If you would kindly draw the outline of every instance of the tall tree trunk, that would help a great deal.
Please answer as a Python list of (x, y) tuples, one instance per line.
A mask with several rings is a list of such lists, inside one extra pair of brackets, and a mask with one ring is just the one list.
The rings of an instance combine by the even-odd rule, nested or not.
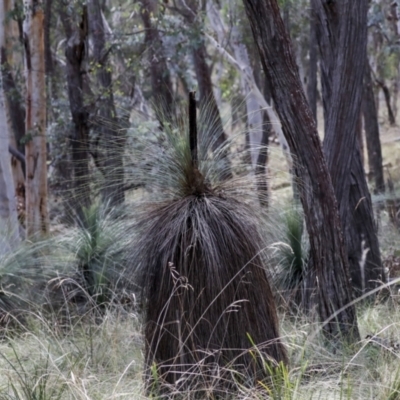
[(124, 143), (123, 130), (119, 128), (119, 123), (115, 107), (112, 83), (112, 76), (108, 59), (109, 51), (106, 47), (106, 39), (100, 0), (90, 0), (87, 2), (89, 26), (89, 31), (93, 44), (93, 57), (100, 93), (98, 101), (98, 129), (100, 136), (100, 141), (105, 152), (97, 161), (101, 167), (104, 175), (105, 183), (102, 191), (103, 201), (111, 207), (116, 206), (120, 206), (124, 201), (124, 192), (123, 188), (124, 182), (123, 149)]
[[(25, 110), (23, 106), (23, 98), (15, 82), (12, 70), (17, 68), (12, 63), (13, 59), (15, 65), (15, 56), (14, 51), (15, 43), (18, 39), (16, 32), (15, 23), (7, 16), (1, 26), (4, 31), (5, 46), (1, 46), (1, 75), (5, 109), (9, 136), (9, 143), (13, 149), (18, 150), (20, 154), (25, 155), (25, 146), (21, 140), (25, 135)], [(24, 232), (23, 226), (25, 217), (25, 167), (25, 160), (23, 157), (23, 161), (12, 155), (11, 161), (12, 173), (14, 182), (15, 194), (17, 201), (17, 207), (20, 223), (20, 233), (23, 238)], [(10, 15), (14, 7), (14, 2), (11, 0), (5, 0), (3, 4), (5, 16)]]
[(26, 93), (26, 145), (25, 149), (26, 167), (26, 229), (27, 237), (30, 238), (41, 235), (49, 234), (49, 220), (47, 204), (47, 173), (46, 124), (46, 97), (44, 43), (44, 16), (43, 3), (39, 0), (25, 0), (25, 18), (23, 26), (25, 51)]
[[(324, 150), (339, 207), (342, 224), (345, 235), (350, 268), (354, 288), (358, 290), (375, 288), (378, 281), (383, 278), (383, 273), (378, 240), (375, 229), (369, 231), (370, 227), (375, 225), (371, 199), (361, 161), (361, 153), (357, 144), (357, 124), (359, 120), (363, 86), (363, 74), (365, 65), (367, 36), (367, 15), (368, 5), (365, 0), (342, 0), (328, 4), (328, 0), (313, 0), (313, 6), (318, 19), (318, 35), (321, 58), (322, 81), (325, 127)], [(359, 267), (363, 259), (363, 247), (369, 249), (363, 267)], [(370, 279), (364, 282), (362, 268)], [(366, 203), (361, 207), (360, 202)]]
[(346, 243), (351, 269), (352, 285), (363, 293), (368, 289), (375, 288), (379, 283), (385, 279), (381, 261), (379, 243), (377, 239), (377, 228), (373, 216), (373, 207), (369, 193), (364, 170), (359, 153), (360, 150), (357, 142), (351, 170), (349, 186), (349, 210), (346, 223)]
[(52, 10), (53, 0), (44, 0), (45, 4), (45, 11), (44, 42), (45, 64), (45, 68), (47, 77), (53, 73), (53, 59), (51, 51), (51, 44), (50, 39), (51, 41), (50, 32), (51, 22)]
[[(15, 186), (11, 168), (11, 158), (8, 150), (12, 133), (10, 124), (7, 116), (4, 92), (3, 77), (0, 76), (0, 132), (1, 137), (0, 154), (0, 254), (3, 254), (16, 245), (19, 241), (19, 225), (17, 212), (16, 195)], [(6, 20), (8, 11), (7, 2), (3, 2), (0, 6), (0, 49), (2, 57), (6, 52), (6, 35), (7, 25)]]
[(372, 176), (374, 180), (375, 192), (378, 193), (385, 193), (385, 185), (382, 161), (382, 152), (380, 138), (378, 118), (371, 74), (371, 69), (367, 59), (366, 61), (366, 66), (364, 76), (364, 86), (362, 106), (362, 110), (364, 118), (364, 123), (368, 158), (369, 172)]
[(152, 90), (154, 99), (165, 115), (160, 116), (161, 120), (166, 117), (171, 117), (173, 112), (173, 93), (170, 75), (164, 51), (161, 37), (157, 27), (152, 25), (151, 21), (151, 17), (156, 11), (156, 5), (154, 0), (141, 0), (141, 16), (145, 30), (145, 40), (150, 68), (151, 82)]
[(196, 76), (197, 78), (200, 97), (200, 103), (206, 105), (210, 117), (210, 121), (213, 121), (213, 126), (215, 130), (215, 136), (214, 149), (218, 147), (224, 143), (226, 139), (226, 134), (223, 128), (222, 120), (219, 111), (213, 90), (210, 68), (207, 63), (207, 52), (204, 39), (204, 36), (199, 28), (198, 23), (199, 18), (198, 2), (194, 0), (187, 0), (185, 4), (181, 6), (181, 12), (185, 19), (193, 28), (199, 32), (196, 42), (192, 47), (192, 54)]
[(85, 90), (83, 79), (86, 67), (86, 47), (88, 32), (88, 27), (87, 10), (84, 6), (81, 21), (79, 25), (71, 24), (70, 19), (64, 8), (65, 4), (60, 6), (60, 14), (67, 39), (66, 50), (65, 48), (67, 77), (68, 94), (72, 118), (74, 125), (74, 130), (71, 140), (71, 145), (74, 174), (74, 208), (78, 218), (78, 223), (85, 223), (84, 209), (89, 207), (91, 203), (90, 196), (89, 155), (89, 112), (85, 106), (84, 97)]
[(309, 62), (307, 92), (307, 96), (315, 121), (317, 121), (317, 74), (318, 64), (317, 45), (318, 47), (317, 37), (316, 20), (314, 11), (311, 3), (310, 12), (310, 22), (309, 45)]
[(265, 74), (270, 83), (272, 95), (290, 150), (297, 162), (295, 170), (296, 175), (301, 182), (299, 189), (310, 241), (310, 254), (312, 258), (309, 273), (316, 278), (312, 290), (316, 292), (316, 301), (321, 321), (329, 320), (324, 326), (324, 332), (328, 338), (337, 339), (341, 338), (351, 342), (359, 339), (356, 314), (354, 306), (350, 305), (351, 295), (349, 280), (348, 261), (343, 239), (337, 205), (331, 180), (312, 113), (302, 87), (287, 33), (284, 26), (276, 0), (243, 0), (260, 54)]

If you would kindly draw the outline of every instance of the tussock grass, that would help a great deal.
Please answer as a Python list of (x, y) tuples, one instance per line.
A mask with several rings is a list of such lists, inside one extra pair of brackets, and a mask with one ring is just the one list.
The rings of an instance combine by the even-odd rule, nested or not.
[[(38, 314), (29, 314), (29, 329), (17, 335), (13, 335), (0, 342), (0, 399), (146, 399), (143, 382), (143, 365), (141, 327), (136, 315), (119, 315), (115, 311), (106, 315), (100, 324), (89, 318), (84, 325), (72, 326), (67, 334), (62, 334)], [(250, 389), (243, 387), (237, 394), (226, 393), (226, 399), (339, 399), (382, 400), (399, 398), (400, 372), (399, 353), (370, 342), (364, 337), (368, 334), (376, 334), (389, 342), (400, 339), (400, 311), (389, 302), (357, 310), (361, 334), (364, 339), (354, 348), (332, 353), (324, 345), (322, 336), (316, 334), (320, 325), (303, 316), (281, 315), (281, 333), (289, 351), (290, 364), (288, 368), (275, 371), (272, 380)], [(196, 390), (188, 388), (181, 398), (194, 398)]]

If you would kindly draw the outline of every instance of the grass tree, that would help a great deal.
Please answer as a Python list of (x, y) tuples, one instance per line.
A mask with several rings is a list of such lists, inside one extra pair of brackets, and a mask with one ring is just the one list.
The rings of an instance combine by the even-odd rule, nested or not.
[(159, 155), (153, 166), (162, 165), (162, 171), (156, 172), (148, 165), (146, 170), (148, 187), (154, 197), (147, 201), (138, 223), (138, 241), (133, 261), (143, 290), (145, 309), (145, 366), (148, 389), (156, 388), (162, 392), (174, 393), (189, 390), (200, 398), (208, 391), (216, 395), (235, 391), (242, 385), (251, 385), (269, 375), (267, 364), (271, 367), (287, 360), (286, 351), (279, 337), (278, 321), (273, 296), (266, 274), (260, 225), (262, 221), (257, 195), (249, 206), (249, 199), (255, 191), (249, 176), (225, 179), (225, 147), (219, 147), (213, 152), (216, 128), (206, 106), (202, 110), (199, 118), (197, 138), (196, 109), (193, 91), (190, 98), (189, 124), (185, 118), (164, 124), (163, 140), (156, 142), (154, 151)]

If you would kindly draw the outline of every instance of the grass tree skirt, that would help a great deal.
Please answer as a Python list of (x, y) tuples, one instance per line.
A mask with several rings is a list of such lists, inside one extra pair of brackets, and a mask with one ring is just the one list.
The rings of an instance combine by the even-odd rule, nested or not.
[(232, 173), (226, 175), (224, 159), (227, 155), (226, 150), (210, 152), (214, 132), (207, 118), (199, 117), (199, 143), (193, 139), (193, 123), (169, 124), (166, 129), (166, 152), (160, 151), (158, 161), (163, 169), (151, 180), (154, 184), (153, 195), (165, 194), (163, 201), (150, 201), (139, 222), (140, 236), (135, 260), (144, 290), (145, 312), (145, 372), (148, 391), (169, 394), (189, 391), (203, 399), (205, 392), (217, 395), (234, 391), (242, 385), (254, 385), (268, 377), (272, 367), (287, 360), (285, 349), (279, 338), (278, 321), (273, 297), (264, 266), (262, 238), (260, 234), (258, 210), (245, 201), (243, 193), (250, 191), (248, 178), (243, 179)]

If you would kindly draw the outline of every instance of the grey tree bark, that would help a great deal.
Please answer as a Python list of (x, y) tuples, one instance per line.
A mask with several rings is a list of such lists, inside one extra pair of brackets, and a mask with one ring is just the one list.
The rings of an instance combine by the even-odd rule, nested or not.
[(313, 9), (311, 3), (310, 12), (310, 20), (309, 47), (309, 67), (308, 71), (307, 92), (307, 97), (313, 114), (316, 122), (317, 120), (317, 81), (318, 59), (318, 46), (317, 37), (316, 20), (315, 13)]
[(366, 139), (366, 143), (368, 158), (369, 172), (374, 182), (374, 189), (376, 193), (385, 193), (385, 185), (382, 161), (382, 151), (381, 146), (377, 111), (375, 102), (375, 98), (373, 88), (373, 83), (371, 75), (371, 69), (367, 59), (364, 76), (364, 85), (362, 106), (362, 110), (364, 121)]
[(272, 96), (291, 152), (296, 160), (295, 174), (301, 183), (299, 192), (304, 211), (310, 242), (310, 253), (312, 258), (309, 273), (316, 278), (311, 289), (315, 294), (315, 300), (321, 321), (328, 320), (323, 329), (327, 337), (334, 340), (340, 338), (354, 343), (359, 337), (355, 307), (349, 304), (351, 297), (347, 254), (342, 235), (338, 210), (332, 183), (324, 157), (313, 115), (303, 90), (292, 51), (289, 38), (284, 26), (276, 0), (244, 0), (245, 7), (259, 51), (265, 74), (270, 83)]
[[(357, 137), (357, 126), (359, 119), (363, 88), (363, 81), (366, 56), (368, 2), (364, 0), (339, 0), (333, 3), (328, 0), (313, 0), (312, 4), (317, 16), (318, 38), (319, 43), (325, 126), (324, 150), (339, 207), (340, 215), (345, 236), (353, 287), (357, 292), (375, 288), (379, 280), (383, 279), (383, 273), (378, 239), (376, 232), (372, 204), (361, 159), (361, 154)], [(369, 249), (365, 258), (363, 249)]]

